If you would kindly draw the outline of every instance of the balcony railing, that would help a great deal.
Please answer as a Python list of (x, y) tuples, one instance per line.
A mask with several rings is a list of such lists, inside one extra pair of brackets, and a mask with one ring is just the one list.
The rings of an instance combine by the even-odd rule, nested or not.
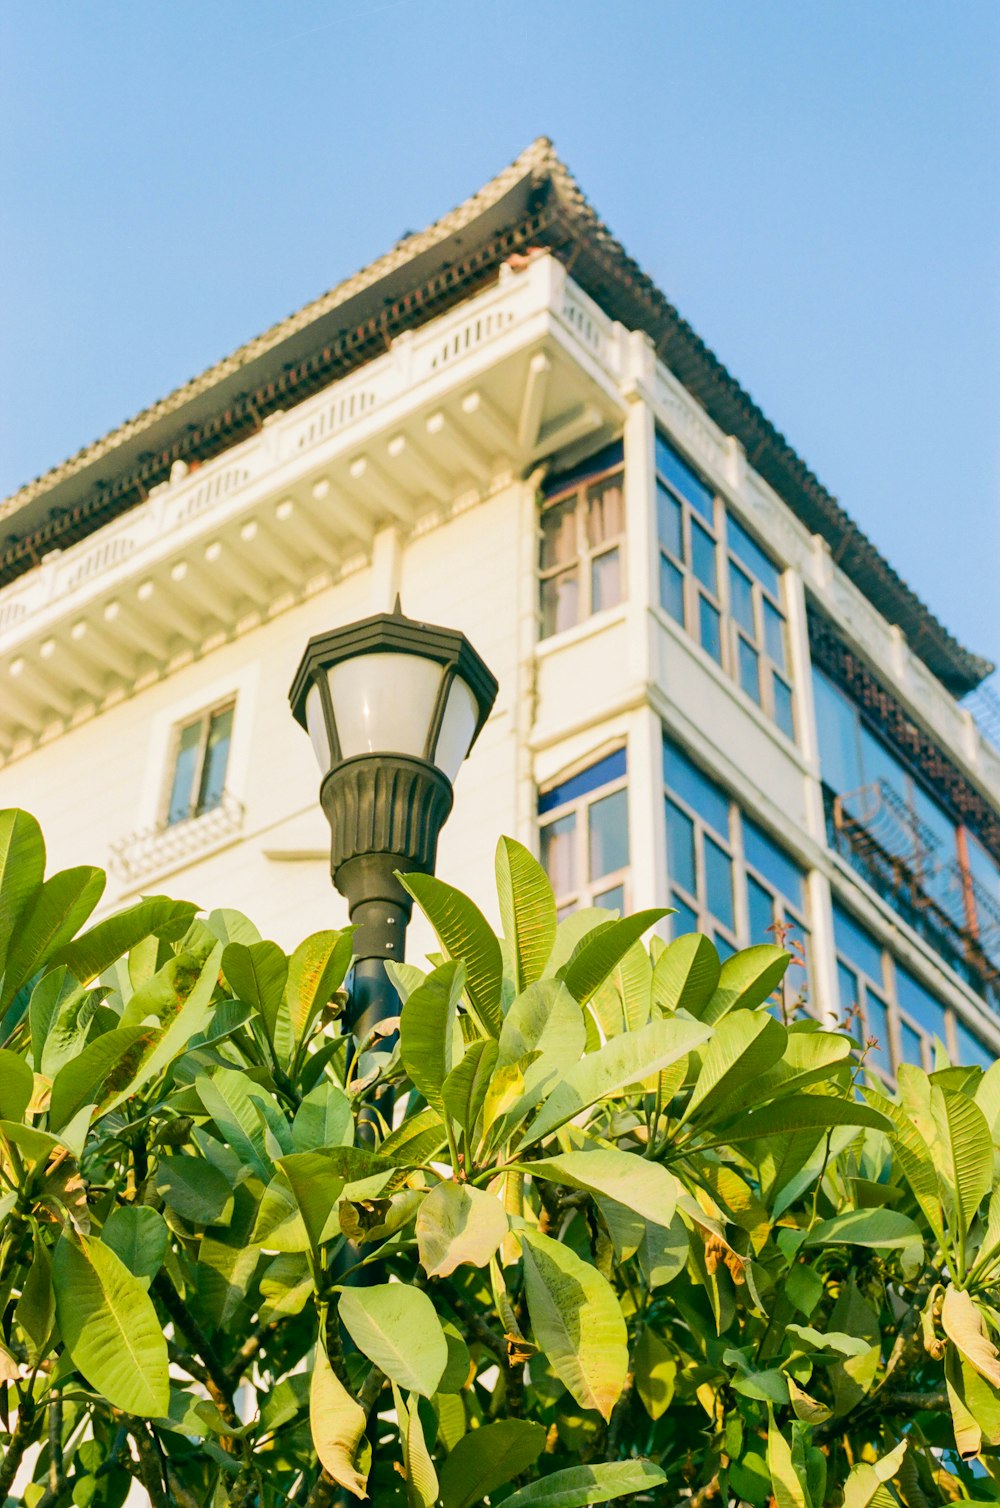
[(838, 795), (825, 788), (829, 844), (978, 992), (1000, 1011), (1000, 905), (955, 858), (942, 854), (940, 841), (916, 816), (899, 793), (882, 779), (855, 791)]
[(171, 824), (162, 823), (128, 834), (110, 847), (109, 866), (114, 873), (126, 881), (135, 882), (153, 873), (193, 862), (242, 830), (244, 806), (231, 792), (223, 791), (217, 803), (201, 813)]

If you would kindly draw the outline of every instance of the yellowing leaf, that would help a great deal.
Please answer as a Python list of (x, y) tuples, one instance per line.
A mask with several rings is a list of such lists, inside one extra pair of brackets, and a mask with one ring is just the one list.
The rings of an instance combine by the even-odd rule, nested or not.
[(649, 1417), (655, 1421), (661, 1417), (672, 1401), (677, 1371), (677, 1365), (667, 1348), (649, 1326), (644, 1326), (635, 1347), (634, 1366), (635, 1388)]
[(361, 1500), (366, 1497), (368, 1470), (360, 1471), (358, 1465), (366, 1424), (365, 1412), (348, 1392), (333, 1371), (324, 1349), (321, 1343), (317, 1346), (310, 1390), (310, 1429), (319, 1460), (336, 1483)]
[(943, 1328), (964, 1358), (995, 1388), (1000, 1388), (1000, 1354), (987, 1335), (982, 1316), (969, 1293), (949, 1285), (945, 1291), (941, 1316)]
[(463, 1263), (484, 1267), (496, 1252), (508, 1231), (508, 1219), (501, 1202), (490, 1193), (466, 1184), (451, 1181), (438, 1184), (423, 1200), (416, 1218), (415, 1227), (421, 1263), (430, 1277), (446, 1277)]
[(607, 1420), (622, 1390), (628, 1369), (627, 1331), (616, 1293), (598, 1271), (563, 1244), (527, 1228), (521, 1232), (527, 1301), (534, 1339), (580, 1407), (597, 1409)]

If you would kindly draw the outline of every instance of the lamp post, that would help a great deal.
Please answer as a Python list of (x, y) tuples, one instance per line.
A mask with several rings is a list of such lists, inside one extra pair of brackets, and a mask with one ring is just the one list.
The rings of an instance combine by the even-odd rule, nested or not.
[(398, 999), (385, 971), (386, 960), (401, 961), (413, 901), (395, 877), (396, 870), (433, 873), (439, 833), (453, 806), (453, 780), (489, 715), (498, 690), (496, 679), (462, 633), (405, 618), (397, 599), (395, 609), (311, 638), (290, 689), (292, 715), (308, 731), (322, 772), (320, 801), (331, 828), (331, 867), (334, 884), (347, 900), (354, 931), (355, 964), (348, 1023), (360, 1045), (381, 1021), (398, 1013)]

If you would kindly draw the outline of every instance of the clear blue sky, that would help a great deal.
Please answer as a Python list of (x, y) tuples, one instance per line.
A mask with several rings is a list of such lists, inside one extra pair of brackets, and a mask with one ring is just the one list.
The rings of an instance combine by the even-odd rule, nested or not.
[(324, 0), (145, 0), (142, 4), (9, 0), (0, 13), (0, 79), (5, 115), (0, 160), (0, 495), (11, 491), (462, 200), (538, 134), (548, 133), (611, 228), (936, 613), (970, 646), (1000, 661), (1000, 5), (997, 0), (606, 0)]

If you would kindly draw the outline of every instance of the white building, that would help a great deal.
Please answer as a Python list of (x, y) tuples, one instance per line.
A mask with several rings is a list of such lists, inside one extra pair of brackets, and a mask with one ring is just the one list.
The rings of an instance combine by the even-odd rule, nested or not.
[[(406, 614), (464, 630), (500, 680), (496, 707), (457, 784), (456, 807), (442, 837), (438, 870), (491, 911), (493, 847), (503, 831), (542, 851), (563, 902), (678, 906), (678, 930), (700, 925), (725, 947), (763, 940), (776, 918), (807, 938), (809, 1008), (835, 1016), (858, 1001), (884, 1067), (929, 1054), (935, 1035), (961, 1060), (990, 1059), (1000, 1047), (1000, 756), (958, 702), (991, 668), (954, 642), (595, 216), (544, 139), (458, 209), (5, 502), (0, 550), (0, 803), (28, 806), (45, 825), (52, 866), (102, 861), (113, 871), (106, 906), (158, 891), (244, 910), (283, 945), (347, 915), (331, 889), (312, 749), (287, 710), (287, 687), (309, 635), (389, 607), (399, 591)], [(410, 956), (428, 939), (415, 921)]]

